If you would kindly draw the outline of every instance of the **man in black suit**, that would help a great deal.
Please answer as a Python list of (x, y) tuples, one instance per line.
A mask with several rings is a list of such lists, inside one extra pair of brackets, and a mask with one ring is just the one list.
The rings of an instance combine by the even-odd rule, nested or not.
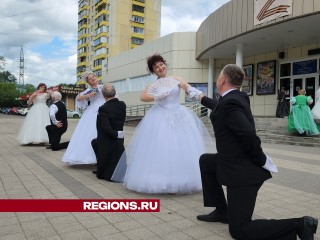
[[(255, 240), (263, 239), (274, 240), (291, 240), (296, 239), (296, 234), (302, 239), (314, 239), (314, 233), (316, 232), (318, 221), (312, 217), (305, 216), (301, 218), (274, 220), (252, 220), (256, 200), (258, 192), (264, 181), (272, 177), (270, 172), (277, 172), (277, 168), (270, 157), (265, 155), (261, 147), (261, 142), (256, 133), (254, 120), (250, 108), (250, 102), (249, 98), (246, 94), (239, 91), (244, 77), (244, 73), (242, 69), (236, 65), (229, 64), (224, 67), (219, 76), (217, 82), (217, 88), (220, 95), (220, 100), (211, 99), (200, 94), (198, 98), (203, 105), (213, 110), (210, 117), (214, 127), (217, 151), (217, 154), (203, 154), (200, 158), (200, 166), (203, 190), (204, 206), (209, 207), (216, 207), (214, 211), (206, 215), (200, 215), (196, 218), (201, 221), (229, 223), (229, 231), (232, 237), (236, 239)], [(227, 200), (225, 197), (222, 185), (226, 185), (227, 195)]]
[(96, 124), (97, 128), (97, 138), (93, 139), (91, 143), (97, 158), (97, 165), (96, 176), (100, 179), (104, 179), (108, 181), (113, 181), (111, 179), (119, 160), (121, 156), (124, 151), (124, 133), (123, 128), (126, 116), (126, 104), (122, 101), (115, 97), (116, 93), (114, 86), (110, 84), (105, 84), (102, 89), (102, 93), (105, 99), (106, 99), (106, 103), (99, 108)]
[(65, 105), (61, 100), (62, 97), (60, 92), (55, 91), (51, 94), (51, 98), (53, 103), (50, 107), (49, 112), (50, 117), (51, 125), (47, 125), (46, 128), (48, 135), (50, 146), (47, 147), (47, 149), (52, 149), (52, 151), (56, 151), (61, 149), (65, 149), (68, 147), (69, 141), (67, 142), (60, 143), (61, 137), (67, 130), (68, 126), (67, 115), (67, 113)]

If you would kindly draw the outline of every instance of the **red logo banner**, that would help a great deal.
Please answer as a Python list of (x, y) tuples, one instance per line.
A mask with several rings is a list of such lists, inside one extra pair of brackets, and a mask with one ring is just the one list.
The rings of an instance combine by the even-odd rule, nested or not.
[(160, 199), (106, 199), (102, 200), (88, 199), (87, 200), (81, 199), (0, 199), (0, 212), (160, 212)]

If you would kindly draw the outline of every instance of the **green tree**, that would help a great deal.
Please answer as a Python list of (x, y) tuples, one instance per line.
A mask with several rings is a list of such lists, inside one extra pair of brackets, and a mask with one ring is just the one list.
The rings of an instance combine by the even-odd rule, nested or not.
[(0, 82), (0, 107), (10, 106), (8, 107), (16, 106), (18, 105), (18, 101), (17, 100), (19, 93), (16, 88), (16, 83), (10, 83)]
[(8, 71), (4, 71), (0, 72), (0, 82), (3, 82), (16, 83), (17, 79), (17, 78)]
[(34, 85), (30, 84), (25, 84), (24, 86), (26, 91), (24, 92), (29, 93), (34, 93), (32, 92), (36, 91), (36, 87)]
[(5, 64), (5, 58), (2, 56), (0, 56), (0, 70), (1, 72), (4, 68)]

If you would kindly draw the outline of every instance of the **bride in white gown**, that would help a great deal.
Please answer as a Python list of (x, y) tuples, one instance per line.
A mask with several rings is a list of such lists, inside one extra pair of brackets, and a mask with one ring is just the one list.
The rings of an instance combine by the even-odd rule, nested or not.
[(94, 74), (90, 72), (86, 72), (83, 77), (87, 82), (91, 86), (76, 97), (76, 103), (77, 107), (85, 110), (76, 127), (73, 133), (71, 138), (67, 149), (63, 156), (62, 161), (70, 165), (87, 164), (96, 164), (96, 158), (95, 154), (91, 145), (92, 140), (97, 137), (96, 122), (98, 110), (101, 105), (105, 103), (105, 100), (103, 96), (101, 91), (102, 85), (98, 85), (98, 80)]
[(320, 86), (319, 88), (316, 92), (315, 97), (315, 104), (313, 108), (312, 109), (312, 114), (315, 121), (318, 125), (318, 129), (320, 130)]
[(194, 192), (200, 191), (202, 188), (199, 166), (199, 158), (203, 153), (215, 151), (215, 146), (207, 130), (201, 120), (190, 110), (183, 106), (179, 103), (180, 87), (187, 92), (190, 85), (180, 78), (166, 76), (167, 71), (164, 59), (159, 55), (154, 55), (148, 59), (149, 72), (156, 74), (159, 77), (157, 81), (145, 89), (141, 95), (141, 100), (146, 102), (155, 101), (154, 105), (147, 113), (137, 127), (131, 140), (126, 149), (127, 160), (128, 164), (126, 174), (124, 180), (124, 184), (127, 188), (138, 192), (149, 193), (177, 193), (188, 194)]
[(18, 140), (19, 144), (23, 145), (32, 144), (47, 143), (49, 142), (48, 135), (46, 129), (45, 129), (47, 125), (50, 125), (49, 113), (49, 109), (46, 103), (47, 99), (50, 97), (46, 90), (46, 86), (44, 83), (40, 83), (37, 88), (37, 90), (29, 97), (28, 104), (33, 104), (27, 115), (19, 132), (18, 136)]

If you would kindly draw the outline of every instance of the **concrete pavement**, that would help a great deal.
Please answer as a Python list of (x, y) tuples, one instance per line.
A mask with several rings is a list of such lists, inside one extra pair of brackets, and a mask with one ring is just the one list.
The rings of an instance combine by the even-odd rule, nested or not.
[[(92, 173), (94, 167), (90, 165), (74, 166), (67, 166), (61, 160), (64, 150), (54, 152), (42, 146), (20, 146), (16, 140), (17, 134), (24, 118), (20, 116), (11, 116), (0, 114), (0, 199), (75, 199), (146, 198), (160, 198), (161, 213), (72, 213), (68, 212), (56, 213), (0, 213), (0, 240), (9, 239), (102, 239), (120, 240), (125, 239), (150, 239), (155, 240), (166, 239), (189, 240), (187, 239), (207, 240), (211, 239), (216, 240), (231, 239), (226, 225), (217, 223), (208, 223), (197, 221), (196, 215), (207, 213), (212, 210), (203, 207), (202, 192), (190, 195), (156, 195), (140, 194), (127, 190), (120, 184), (107, 182), (96, 178)], [(265, 183), (259, 193), (255, 210), (254, 218), (287, 218), (308, 215), (320, 218), (320, 149), (315, 147), (307, 147), (276, 144), (263, 144), (264, 151), (272, 157), (279, 168), (279, 173), (275, 174), (273, 178)], [(78, 120), (71, 119), (69, 128), (62, 140), (69, 140)], [(134, 131), (134, 127), (126, 127), (126, 145)], [(320, 227), (316, 239), (320, 240)]]

